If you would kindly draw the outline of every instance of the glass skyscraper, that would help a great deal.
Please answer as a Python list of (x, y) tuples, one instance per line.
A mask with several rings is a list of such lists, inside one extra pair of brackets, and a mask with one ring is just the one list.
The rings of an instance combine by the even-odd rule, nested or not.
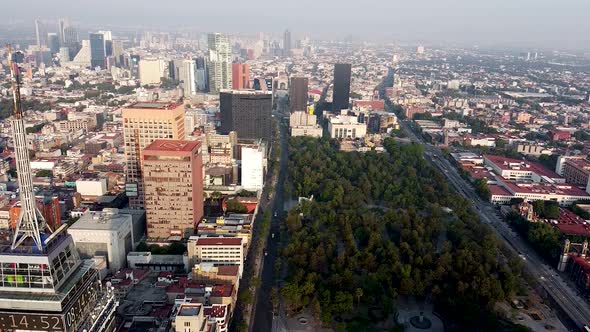
[(349, 108), (350, 89), (351, 81), (351, 64), (335, 64), (334, 71), (333, 96), (332, 111), (338, 111)]
[(90, 42), (91, 60), (91, 67), (93, 68), (98, 67), (105, 68), (105, 50), (104, 35), (99, 33), (91, 33), (89, 37)]

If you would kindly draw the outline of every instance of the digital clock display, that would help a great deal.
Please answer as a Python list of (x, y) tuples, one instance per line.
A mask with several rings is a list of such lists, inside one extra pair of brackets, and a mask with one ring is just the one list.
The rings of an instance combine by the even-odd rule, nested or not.
[(28, 330), (65, 332), (74, 331), (79, 325), (83, 321), (87, 320), (89, 312), (96, 307), (98, 291), (97, 274), (93, 271), (80, 282), (83, 284), (79, 291), (75, 295), (74, 299), (70, 301), (66, 309), (63, 313), (55, 314), (47, 314), (31, 312), (14, 312), (0, 311), (0, 331), (11, 330)]
[(47, 315), (23, 313), (0, 312), (0, 329), (3, 330), (13, 329), (26, 330), (51, 331), (65, 331), (65, 321), (63, 315)]
[(87, 320), (87, 315), (91, 310), (95, 308), (97, 297), (97, 284), (93, 282), (84, 289), (77, 297), (74, 302), (69, 309), (64, 312), (63, 316), (66, 327), (68, 331), (74, 328), (83, 320)]

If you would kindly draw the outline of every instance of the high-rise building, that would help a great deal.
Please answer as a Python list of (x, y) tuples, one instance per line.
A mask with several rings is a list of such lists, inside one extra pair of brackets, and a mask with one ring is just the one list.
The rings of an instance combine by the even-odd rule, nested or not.
[(232, 89), (236, 90), (249, 89), (249, 64), (235, 63), (232, 66)]
[(169, 140), (155, 140), (143, 150), (143, 168), (147, 230), (147, 238), (158, 239), (166, 239), (171, 236), (179, 236), (186, 238), (192, 236), (196, 225), (203, 215), (203, 168), (201, 143), (197, 141)]
[(333, 111), (338, 111), (349, 108), (350, 89), (351, 81), (351, 64), (346, 64), (336, 63), (334, 69), (333, 96), (333, 100), (332, 107)]
[(307, 110), (308, 92), (308, 78), (304, 77), (291, 77), (289, 98), (290, 104), (290, 111), (293, 112), (301, 111), (305, 112)]
[(12, 60), (13, 55), (9, 48), (9, 66), (11, 70), (15, 108), (12, 124), (15, 146), (15, 155), (20, 193), (21, 213), (10, 240), (3, 236), (0, 242), (0, 272), (3, 276), (0, 285), (0, 331), (115, 331), (115, 314), (117, 303), (112, 292), (102, 286), (92, 260), (81, 260), (66, 226), (60, 227), (53, 232), (48, 228), (40, 211), (36, 208), (32, 180), (32, 176), (20, 99), (20, 70)]
[(58, 34), (59, 40), (61, 45), (64, 45), (64, 29), (66, 26), (66, 24), (65, 20), (61, 19), (59, 19), (58, 24)]
[(196, 79), (195, 74), (196, 76), (196, 64), (195, 60), (183, 60), (180, 67), (178, 71), (178, 80), (182, 82), (184, 92), (184, 96), (187, 97), (196, 93), (197, 92)]
[(221, 131), (224, 135), (232, 131), (236, 131), (239, 138), (250, 139), (263, 139), (268, 142), (271, 137), (271, 116), (273, 100), (272, 92), (263, 91), (243, 90), (239, 91), (231, 90), (220, 92)]
[(139, 62), (139, 77), (141, 85), (149, 85), (160, 84), (162, 77), (169, 77), (168, 70), (169, 66), (167, 62), (161, 59), (141, 59)]
[(70, 60), (69, 47), (60, 47), (59, 54), (60, 62), (62, 63), (71, 61)]
[(47, 41), (49, 49), (52, 54), (55, 54), (59, 52), (60, 44), (58, 35), (55, 33), (48, 33), (47, 36)]
[(122, 40), (118, 39), (112, 41), (112, 54), (115, 58), (117, 64), (120, 65), (121, 63), (121, 57), (123, 54), (123, 44)]
[(285, 30), (284, 34), (284, 38), (283, 45), (284, 55), (289, 56), (291, 52), (292, 45), (291, 44), (291, 33), (289, 30)]
[(105, 68), (105, 57), (106, 53), (105, 52), (104, 35), (100, 33), (91, 33), (89, 37), (90, 45), (90, 60), (92, 68), (98, 67)]
[(45, 27), (43, 23), (39, 19), (35, 19), (35, 29), (37, 46), (40, 48), (42, 46), (46, 46), (47, 44), (47, 34), (45, 31)]
[(77, 29), (71, 26), (65, 26), (63, 30), (63, 36), (64, 40), (63, 41), (63, 45), (70, 47), (79, 43), (79, 38)]
[(201, 57), (195, 59), (196, 63), (196, 82), (197, 90), (201, 92), (207, 92), (208, 90), (208, 79), (207, 62), (205, 58)]
[(80, 49), (74, 57), (72, 62), (80, 66), (87, 67), (91, 66), (91, 51), (90, 44), (89, 40), (84, 40), (83, 39), (82, 44)]
[(231, 67), (232, 63), (231, 47), (229, 39), (227, 36), (219, 33), (212, 33), (208, 35), (208, 46), (209, 50), (208, 55), (208, 76), (209, 92), (213, 93), (217, 93), (224, 89), (230, 89), (232, 86)]
[(264, 183), (264, 176), (266, 172), (267, 161), (266, 154), (266, 149), (264, 145), (245, 145), (241, 147), (241, 183), (243, 188), (247, 190), (254, 190), (252, 191), (262, 190)]
[(126, 187), (126, 193), (130, 200), (131, 207), (136, 208), (144, 208), (141, 156), (144, 148), (157, 139), (168, 139), (183, 140), (185, 137), (185, 111), (184, 104), (180, 103), (164, 102), (139, 102), (122, 109), (124, 143), (127, 164), (126, 173), (127, 182)]
[(98, 33), (103, 35), (104, 45), (105, 55), (106, 57), (114, 55), (113, 54), (113, 45), (112, 32), (110, 31), (106, 31), (102, 30), (98, 32)]

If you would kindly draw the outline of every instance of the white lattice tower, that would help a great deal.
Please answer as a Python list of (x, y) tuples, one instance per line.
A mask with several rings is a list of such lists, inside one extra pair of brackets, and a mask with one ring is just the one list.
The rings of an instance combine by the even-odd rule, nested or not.
[(13, 131), (14, 149), (20, 194), (20, 202), (21, 208), (14, 232), (12, 244), (13, 251), (27, 239), (31, 238), (34, 242), (38, 250), (42, 250), (42, 243), (40, 235), (40, 230), (44, 230), (46, 226), (45, 220), (37, 208), (34, 193), (32, 174), (30, 163), (29, 152), (27, 147), (26, 132), (21, 105), (20, 92), (20, 73), (18, 65), (14, 60), (10, 45), (8, 45), (8, 55), (9, 65), (11, 72), (11, 82), (13, 94), (14, 106), (14, 112), (11, 126)]

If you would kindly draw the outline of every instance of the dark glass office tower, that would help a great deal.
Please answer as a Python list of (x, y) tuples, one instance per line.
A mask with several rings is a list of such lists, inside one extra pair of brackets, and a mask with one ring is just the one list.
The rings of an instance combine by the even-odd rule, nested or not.
[(225, 135), (231, 131), (236, 131), (239, 139), (263, 139), (268, 142), (271, 137), (271, 116), (273, 100), (271, 91), (262, 91), (242, 90), (240, 91), (221, 91), (220, 96), (221, 124), (221, 130)]
[(332, 111), (339, 111), (343, 109), (348, 109), (349, 105), (350, 90), (351, 78), (351, 64), (335, 64), (334, 71), (333, 96)]
[(49, 49), (52, 54), (55, 54), (59, 52), (60, 44), (58, 35), (55, 33), (48, 33), (47, 36), (47, 41)]
[(308, 78), (304, 77), (291, 77), (289, 100), (290, 100), (290, 112), (302, 111), (306, 111), (307, 107), (308, 93)]
[(91, 67), (93, 68), (98, 67), (105, 68), (105, 50), (104, 35), (99, 33), (91, 33), (89, 37), (90, 42), (91, 56)]

